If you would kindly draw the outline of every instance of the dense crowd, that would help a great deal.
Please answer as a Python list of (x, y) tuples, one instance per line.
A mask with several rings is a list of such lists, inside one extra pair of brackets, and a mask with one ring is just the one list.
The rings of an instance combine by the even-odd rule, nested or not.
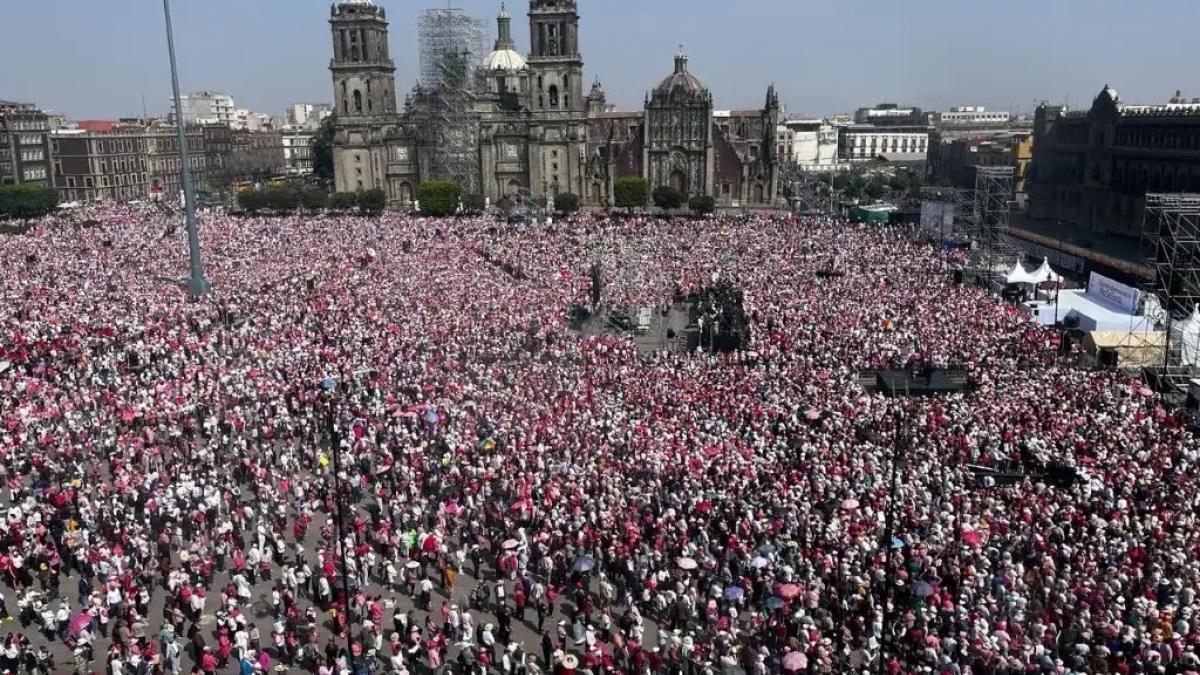
[[(6, 488), (0, 538), (4, 614), (17, 622), (0, 649), (0, 673), (430, 672), (809, 673), (1145, 673), (1198, 671), (1197, 449), (1190, 435), (1140, 384), (1114, 372), (1081, 369), (1056, 358), (1056, 337), (982, 291), (952, 283), (955, 257), (912, 242), (904, 231), (826, 219), (586, 220), (515, 228), (485, 219), (285, 217), (241, 218), (203, 213), (200, 233), (212, 293), (190, 301), (179, 284), (188, 264), (176, 218), (148, 209), (110, 207), (43, 223), (26, 235), (0, 239), (0, 468)], [(590, 267), (600, 259), (606, 307), (663, 307), (720, 279), (740, 289), (752, 336), (741, 351), (725, 354), (640, 351), (622, 335), (579, 335), (568, 326), (567, 308), (590, 301)], [(931, 398), (887, 398), (862, 387), (863, 369), (965, 368), (970, 390)], [(1080, 479), (1058, 484), (1020, 471), (1029, 465), (1068, 467)], [(1010, 475), (1004, 482), (978, 479), (990, 468)]]

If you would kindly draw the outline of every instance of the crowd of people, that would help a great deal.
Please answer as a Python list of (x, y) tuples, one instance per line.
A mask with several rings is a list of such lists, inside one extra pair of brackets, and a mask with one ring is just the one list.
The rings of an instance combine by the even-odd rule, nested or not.
[[(1057, 337), (983, 291), (953, 283), (956, 257), (912, 241), (906, 231), (821, 217), (716, 219), (699, 222), (591, 218), (514, 228), (489, 219), (201, 216), (200, 236), (212, 291), (198, 300), (185, 295), (186, 251), (174, 217), (138, 207), (92, 207), (83, 215), (45, 220), (26, 235), (0, 238), (0, 466), (5, 487), (0, 530), (1, 619), (12, 629), (0, 650), (0, 673), (482, 673), (1180, 673), (1200, 670), (1197, 444), (1142, 384), (1116, 372), (1084, 369), (1057, 358)], [(751, 331), (748, 343), (732, 353), (640, 350), (622, 335), (572, 332), (567, 308), (591, 302), (591, 267), (600, 259), (608, 308), (664, 307), (719, 280), (738, 288)], [(889, 398), (862, 385), (864, 369), (965, 368), (969, 390), (930, 398)], [(1068, 467), (1079, 479), (1055, 484), (1032, 472), (1003, 482), (981, 481), (980, 470), (1012, 471), (1029, 462)]]

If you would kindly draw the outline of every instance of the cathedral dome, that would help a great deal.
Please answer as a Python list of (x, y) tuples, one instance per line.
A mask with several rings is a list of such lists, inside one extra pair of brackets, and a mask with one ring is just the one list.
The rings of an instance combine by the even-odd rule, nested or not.
[(482, 63), (483, 68), (488, 71), (507, 71), (509, 72), (523, 70), (527, 68), (527, 63), (525, 57), (517, 51), (513, 49), (498, 49), (488, 54), (484, 59)]
[(678, 90), (686, 94), (693, 95), (703, 94), (707, 91), (704, 85), (693, 75), (687, 69), (687, 55), (680, 54), (675, 57), (675, 68), (673, 73), (666, 78), (655, 88), (655, 92), (668, 95)]

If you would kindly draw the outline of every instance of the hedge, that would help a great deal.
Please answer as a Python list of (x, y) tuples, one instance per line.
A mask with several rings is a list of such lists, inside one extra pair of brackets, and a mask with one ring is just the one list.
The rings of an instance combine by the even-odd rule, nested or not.
[(386, 209), (387, 203), (387, 199), (386, 195), (382, 190), (376, 189), (372, 189), (357, 194), (357, 203), (361, 213), (369, 215), (379, 215)]
[(22, 183), (18, 184), (0, 186), (0, 219), (29, 219), (41, 217), (54, 211), (59, 203), (59, 196), (57, 191), (52, 188), (38, 184)]
[(643, 207), (647, 204), (649, 196), (649, 190), (647, 181), (640, 177), (629, 176), (616, 179), (614, 183), (614, 204), (619, 208), (626, 208), (630, 209)]
[(457, 184), (447, 181), (432, 180), (421, 183), (418, 190), (418, 196), (421, 213), (428, 216), (448, 216), (457, 212), (460, 200), (460, 189)]

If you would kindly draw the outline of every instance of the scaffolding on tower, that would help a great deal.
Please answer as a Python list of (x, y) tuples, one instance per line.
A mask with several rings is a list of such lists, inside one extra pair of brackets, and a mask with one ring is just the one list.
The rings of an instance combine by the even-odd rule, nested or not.
[(456, 182), (465, 193), (482, 192), (479, 170), (479, 128), (476, 118), (475, 70), (486, 48), (484, 22), (466, 15), (460, 8), (446, 7), (428, 9), (423, 12), (419, 23), (420, 87), (428, 113), (426, 117), (425, 150), (430, 158), (429, 169), (432, 178)]

